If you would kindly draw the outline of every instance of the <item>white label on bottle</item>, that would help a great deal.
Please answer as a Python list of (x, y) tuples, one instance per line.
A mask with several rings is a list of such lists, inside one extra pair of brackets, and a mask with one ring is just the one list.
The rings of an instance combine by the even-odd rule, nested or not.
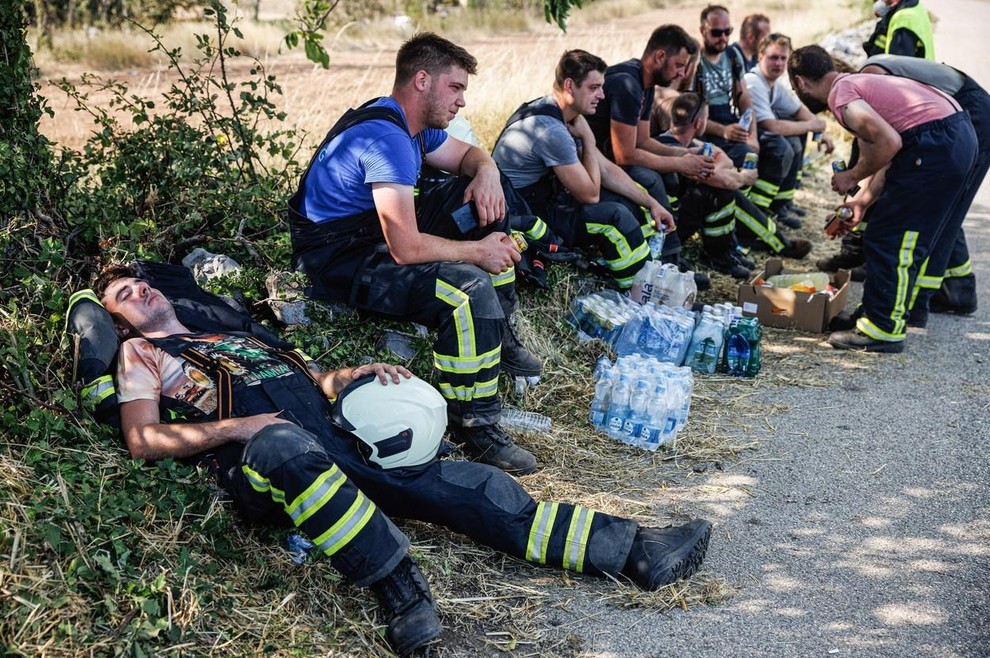
[(751, 302), (744, 302), (742, 308), (745, 313), (749, 313), (756, 314), (758, 310), (758, 304)]

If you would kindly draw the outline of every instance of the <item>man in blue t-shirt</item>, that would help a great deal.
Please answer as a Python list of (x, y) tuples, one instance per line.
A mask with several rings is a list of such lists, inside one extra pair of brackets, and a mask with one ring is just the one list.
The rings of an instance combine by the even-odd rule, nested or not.
[[(600, 154), (585, 116), (592, 114), (603, 97), (605, 61), (581, 49), (564, 52), (557, 65), (552, 94), (524, 104), (510, 117), (493, 150), (493, 158), (532, 209), (568, 244), (598, 249), (617, 284), (624, 289), (631, 286), (636, 274), (652, 256), (645, 238), (648, 234), (654, 246), (663, 243), (651, 239), (658, 232), (674, 229), (673, 216), (664, 206), (668, 201), (662, 181), (654, 173), (655, 185), (642, 188), (627, 172)], [(644, 171), (636, 179), (642, 180), (652, 172)]]
[[(493, 160), (484, 150), (447, 135), (443, 130), (464, 104), (464, 91), (478, 63), (466, 50), (435, 34), (423, 33), (408, 40), (397, 53), (395, 79), (391, 95), (372, 102), (359, 123), (344, 123), (356, 115), (345, 115), (320, 147), (290, 204), (294, 267), (310, 276), (314, 297), (347, 303), (361, 309), (416, 322), (438, 331), (433, 353), (439, 388), (447, 400), (451, 432), (472, 457), (516, 474), (532, 473), (537, 466), (533, 455), (516, 445), (499, 425), (501, 405), (498, 395), (499, 369), (536, 381), (543, 364), (522, 345), (509, 318), (517, 303), (513, 267), (521, 256), (507, 232), (510, 215), (528, 214), (528, 210), (503, 179)], [(415, 194), (421, 164), (459, 175)]]

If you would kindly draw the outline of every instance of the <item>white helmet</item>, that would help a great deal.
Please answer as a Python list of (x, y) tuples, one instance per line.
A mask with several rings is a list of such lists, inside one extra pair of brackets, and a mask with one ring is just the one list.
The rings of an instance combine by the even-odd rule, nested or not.
[(362, 451), (369, 460), (384, 469), (411, 467), (427, 463), (436, 457), (447, 423), (447, 403), (438, 391), (419, 378), (403, 379), (396, 385), (390, 380), (383, 386), (375, 375), (367, 375), (354, 381), (341, 391), (333, 408), (333, 420), (337, 425), (358, 437), (363, 444)]

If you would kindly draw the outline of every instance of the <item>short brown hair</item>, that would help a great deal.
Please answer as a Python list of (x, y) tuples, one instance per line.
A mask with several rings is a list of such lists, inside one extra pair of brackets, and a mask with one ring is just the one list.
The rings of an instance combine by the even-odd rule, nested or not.
[(672, 24), (665, 24), (656, 28), (651, 35), (644, 51), (644, 57), (661, 50), (669, 56), (675, 56), (684, 48), (689, 55), (694, 55), (698, 50), (698, 43), (680, 26)]
[(417, 34), (404, 43), (399, 50), (396, 57), (395, 87), (401, 86), (410, 82), (418, 71), (423, 70), (434, 76), (444, 73), (455, 65), (463, 69), (472, 76), (477, 72), (477, 60), (463, 48), (440, 36), (429, 32)]
[(685, 92), (676, 97), (670, 109), (672, 127), (683, 128), (693, 123), (699, 116), (703, 108), (707, 103), (706, 99), (700, 94), (693, 92)]
[(97, 298), (102, 302), (107, 289), (114, 282), (119, 279), (126, 278), (140, 278), (136, 270), (132, 264), (122, 263), (115, 263), (107, 266), (98, 274), (93, 283), (92, 288)]
[(816, 45), (808, 45), (792, 51), (788, 59), (788, 73), (793, 82), (794, 76), (801, 76), (814, 83), (820, 80), (827, 74), (836, 70), (832, 57), (823, 47)]
[(555, 70), (554, 88), (562, 91), (565, 79), (572, 79), (579, 87), (588, 75), (593, 71), (604, 73), (607, 67), (605, 61), (599, 57), (580, 49), (567, 51), (562, 55)]
[(708, 4), (702, 11), (700, 16), (700, 20), (702, 24), (706, 23), (707, 19), (710, 14), (718, 12), (722, 12), (729, 16), (729, 10), (724, 6), (720, 5)]
[(752, 36), (757, 32), (758, 25), (764, 22), (769, 23), (770, 19), (765, 15), (756, 13), (745, 16), (740, 28), (740, 38), (746, 38)]
[(760, 41), (758, 49), (759, 54), (764, 54), (767, 48), (773, 45), (787, 48), (789, 50), (793, 50), (791, 39), (785, 35), (777, 33), (772, 33), (767, 35)]

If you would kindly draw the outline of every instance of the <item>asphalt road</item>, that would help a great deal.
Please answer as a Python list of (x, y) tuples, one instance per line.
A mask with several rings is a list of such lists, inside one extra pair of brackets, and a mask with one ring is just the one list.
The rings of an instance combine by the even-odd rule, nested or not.
[[(568, 602), (567, 631), (583, 637), (582, 656), (799, 657), (807, 656), (934, 657), (990, 656), (990, 244), (990, 183), (984, 185), (965, 226), (980, 287), (980, 309), (968, 318), (933, 315), (926, 330), (912, 330), (904, 355), (867, 356), (848, 354), (824, 367), (819, 376), (833, 384), (827, 388), (778, 386), (759, 389), (753, 404), (783, 404), (788, 409), (772, 418), (776, 431), (742, 460), (706, 477), (694, 500), (678, 495), (683, 510), (718, 521), (706, 567), (739, 590), (722, 604), (651, 616), (640, 610), (620, 610), (578, 597)], [(925, 0), (937, 17), (936, 49), (939, 60), (960, 67), (990, 89), (990, 2), (974, 0)]]

